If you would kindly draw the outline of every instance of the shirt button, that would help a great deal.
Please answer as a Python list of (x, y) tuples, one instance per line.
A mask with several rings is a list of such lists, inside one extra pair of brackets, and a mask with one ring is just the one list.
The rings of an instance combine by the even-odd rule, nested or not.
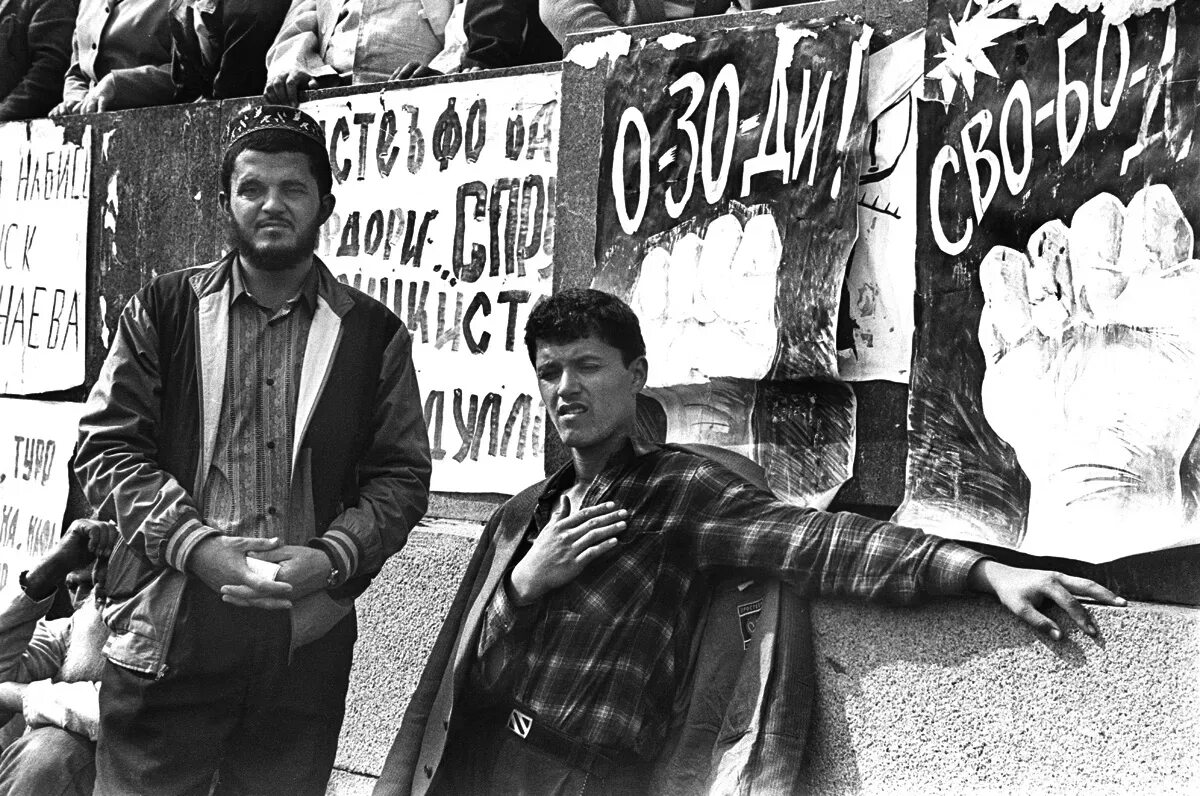
[(267, 386), (273, 386), (275, 382), (274, 378), (269, 377), (265, 379), (265, 382)]
[(276, 508), (273, 506), (269, 506), (267, 509), (267, 514), (273, 516), (276, 514)]
[(272, 450), (275, 448), (275, 442), (273, 441), (268, 441), (266, 445), (267, 449)]
[(93, 50), (95, 50), (98, 48), (98, 44), (94, 42), (93, 42), (91, 46), (92, 51)]

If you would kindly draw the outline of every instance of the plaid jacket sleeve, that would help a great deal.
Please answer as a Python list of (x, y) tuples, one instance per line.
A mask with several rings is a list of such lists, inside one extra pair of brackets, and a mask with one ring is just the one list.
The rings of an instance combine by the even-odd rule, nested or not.
[(922, 595), (953, 594), (965, 592), (968, 573), (983, 556), (959, 545), (914, 529), (849, 513), (831, 513), (789, 505), (706, 461), (698, 461), (683, 494), (693, 508), (694, 532), (689, 534), (696, 561), (701, 568), (732, 567), (754, 571), (776, 572), (806, 595), (846, 596), (903, 603), (911, 602)]

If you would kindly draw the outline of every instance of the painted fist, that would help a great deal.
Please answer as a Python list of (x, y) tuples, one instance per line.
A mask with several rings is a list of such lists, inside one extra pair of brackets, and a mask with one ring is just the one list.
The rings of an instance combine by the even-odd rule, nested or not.
[(1200, 426), (1200, 263), (1193, 258), (1193, 231), (1169, 187), (1154, 185), (1137, 192), (1127, 208), (1109, 194), (1099, 194), (1079, 208), (1068, 227), (1056, 220), (1043, 225), (1029, 240), (1027, 254), (1003, 247), (993, 248), (979, 267), (985, 301), (978, 334), (987, 364), (981, 392), (985, 416), (995, 432), (1012, 446), (1031, 486), (1027, 531), (1022, 549), (1033, 554), (1085, 556), (1094, 550), (1094, 561), (1179, 543), (1186, 536), (1193, 502), (1186, 499), (1180, 476), (1191, 477), (1188, 452)]
[(629, 301), (641, 321), (650, 361), (650, 386), (704, 383), (714, 377), (760, 379), (767, 373), (775, 357), (777, 340), (775, 307), (776, 283), (782, 248), (778, 225), (769, 211), (750, 215), (744, 223), (731, 212), (712, 220), (701, 234), (683, 227), (669, 233), (645, 255)]

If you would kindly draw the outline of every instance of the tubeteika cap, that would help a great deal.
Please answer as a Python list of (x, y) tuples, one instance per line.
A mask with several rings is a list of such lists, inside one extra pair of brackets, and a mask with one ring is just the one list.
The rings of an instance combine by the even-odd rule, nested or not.
[(279, 130), (293, 133), (312, 140), (323, 148), (326, 146), (323, 130), (313, 117), (294, 107), (281, 105), (259, 105), (247, 109), (236, 116), (229, 124), (226, 149), (247, 135), (266, 130)]

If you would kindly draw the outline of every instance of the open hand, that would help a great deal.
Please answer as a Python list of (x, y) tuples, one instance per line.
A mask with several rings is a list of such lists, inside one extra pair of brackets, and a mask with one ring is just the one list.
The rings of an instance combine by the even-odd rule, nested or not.
[(578, 576), (588, 564), (617, 545), (616, 536), (625, 530), (628, 512), (609, 502), (590, 507), (571, 514), (568, 497), (564, 495), (561, 500), (560, 511), (562, 518), (547, 525), (536, 537), (530, 549), (512, 571), (511, 583), (517, 604), (522, 605), (532, 603), (547, 593), (568, 583)]
[(1058, 624), (1040, 610), (1047, 600), (1056, 604), (1066, 612), (1074, 624), (1089, 635), (1096, 636), (1098, 632), (1087, 611), (1080, 603), (1076, 596), (1083, 596), (1104, 605), (1125, 606), (1127, 602), (1103, 586), (1089, 579), (1070, 576), (1057, 572), (1011, 567), (990, 559), (981, 560), (971, 571), (968, 581), (973, 589), (993, 593), (1007, 609), (1027, 624), (1057, 640), (1063, 636)]

